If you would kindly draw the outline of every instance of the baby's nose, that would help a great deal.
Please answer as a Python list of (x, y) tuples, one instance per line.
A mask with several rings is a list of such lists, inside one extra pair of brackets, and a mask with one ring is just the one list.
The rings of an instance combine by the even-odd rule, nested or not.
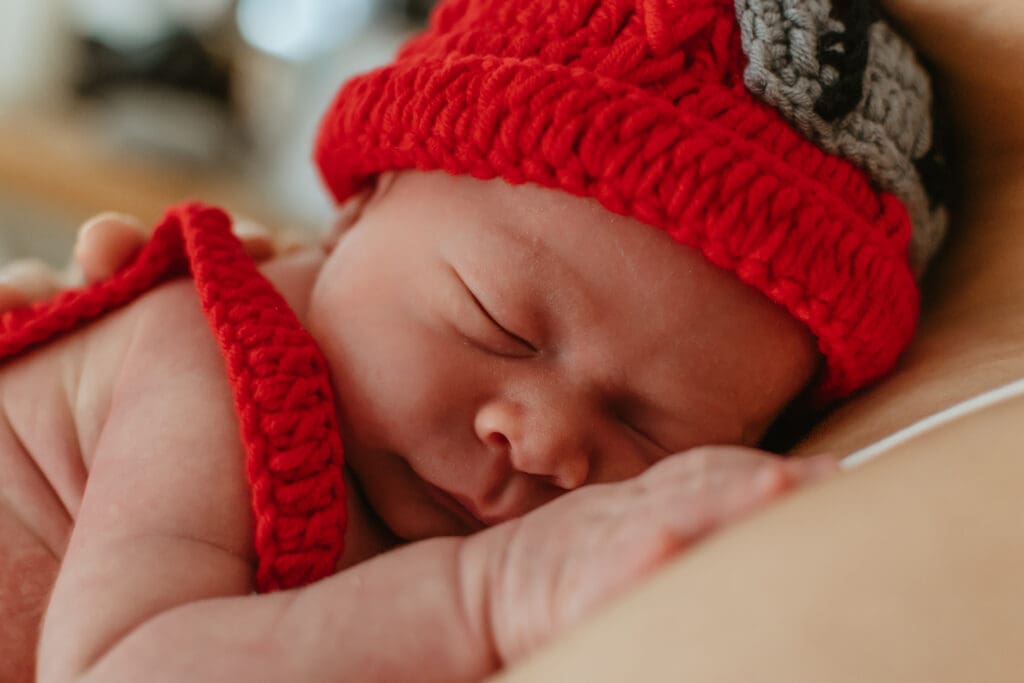
[(477, 413), (474, 426), (478, 437), (488, 448), (501, 452), (517, 471), (540, 477), (566, 490), (578, 488), (586, 482), (591, 468), (592, 452), (589, 446), (591, 426), (578, 406), (556, 405), (551, 401), (535, 400), (528, 403), (505, 399), (495, 399), (482, 406)]

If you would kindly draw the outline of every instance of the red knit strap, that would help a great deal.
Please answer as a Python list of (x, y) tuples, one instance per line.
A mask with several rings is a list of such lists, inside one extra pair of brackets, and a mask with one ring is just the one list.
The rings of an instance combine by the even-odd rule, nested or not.
[(343, 549), (346, 520), (346, 494), (342, 473), (342, 447), (326, 362), (311, 337), (305, 332), (283, 298), (259, 272), (231, 231), (230, 217), (217, 209), (191, 204), (171, 209), (132, 263), (110, 279), (82, 289), (63, 292), (51, 300), (0, 316), (0, 361), (78, 327), (134, 299), (161, 282), (191, 270), (203, 309), (225, 358), (246, 453), (246, 468), (252, 492), (257, 557), (257, 589), (261, 592), (300, 586), (333, 574)]
[(169, 215), (182, 223), (185, 247), (202, 306), (225, 357), (247, 455), (247, 467), (256, 526), (255, 545), (259, 560), (256, 585), (260, 591), (292, 588), (333, 574), (342, 550), (346, 522), (345, 491), (342, 475), (342, 447), (326, 361), (310, 336), (303, 329), (286, 302), (258, 270), (231, 231), (229, 216), (218, 210), (190, 204)]
[(188, 272), (182, 249), (181, 229), (169, 215), (157, 229), (150, 240), (131, 263), (110, 279), (83, 288), (63, 291), (52, 298), (24, 308), (15, 309), (0, 316), (0, 360), (5, 360), (41, 344), (66, 332), (71, 331), (131, 301), (163, 281)]

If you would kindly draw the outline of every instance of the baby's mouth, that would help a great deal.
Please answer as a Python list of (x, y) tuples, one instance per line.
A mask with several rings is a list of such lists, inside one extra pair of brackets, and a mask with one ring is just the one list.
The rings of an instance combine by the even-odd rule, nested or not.
[(454, 515), (474, 532), (485, 529), (488, 525), (482, 520), (466, 505), (455, 496), (432, 484), (423, 477), (419, 477), (428, 495), (434, 502)]

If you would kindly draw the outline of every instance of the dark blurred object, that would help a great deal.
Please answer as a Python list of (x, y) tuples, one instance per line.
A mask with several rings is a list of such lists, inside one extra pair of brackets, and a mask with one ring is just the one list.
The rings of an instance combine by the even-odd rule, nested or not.
[(415, 22), (424, 23), (433, 7), (437, 4), (438, 0), (394, 0), (406, 17)]
[(75, 81), (75, 91), (79, 96), (94, 97), (130, 85), (160, 86), (208, 98), (226, 105), (230, 104), (230, 72), (228, 65), (211, 53), (196, 36), (187, 31), (180, 30), (152, 44), (126, 49), (116, 49), (92, 38), (82, 39), (83, 52), (80, 72)]
[(178, 27), (154, 39), (127, 44), (112, 43), (92, 36), (80, 38), (81, 56), (73, 90), (86, 105), (99, 134), (115, 145), (188, 163), (217, 164), (233, 157), (241, 140), (232, 94), (232, 66), (229, 52), (224, 55), (213, 52), (207, 45), (231, 45), (231, 40), (218, 40), (215, 33), (206, 42), (190, 29)]

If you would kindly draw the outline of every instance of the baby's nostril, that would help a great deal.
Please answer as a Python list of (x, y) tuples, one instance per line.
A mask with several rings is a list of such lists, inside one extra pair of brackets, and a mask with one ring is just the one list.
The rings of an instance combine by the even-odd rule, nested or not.
[(538, 475), (538, 478), (553, 487), (565, 491), (569, 490), (573, 487), (567, 487), (558, 475)]
[(507, 437), (503, 434), (499, 432), (492, 432), (490, 436), (490, 440), (493, 445), (500, 447), (508, 447), (510, 443)]

